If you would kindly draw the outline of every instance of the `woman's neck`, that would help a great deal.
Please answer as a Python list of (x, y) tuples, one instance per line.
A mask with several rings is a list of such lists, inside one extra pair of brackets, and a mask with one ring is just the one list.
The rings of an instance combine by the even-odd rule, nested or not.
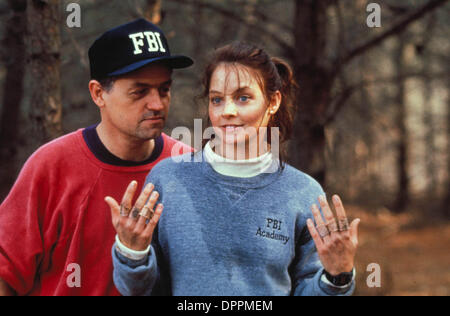
[(270, 146), (267, 142), (261, 144), (259, 143), (251, 144), (251, 146), (247, 140), (245, 143), (233, 144), (225, 144), (221, 142), (213, 140), (209, 143), (214, 153), (224, 158), (231, 160), (237, 160), (237, 161), (254, 159), (262, 156), (271, 151)]
[(269, 151), (257, 157), (246, 159), (236, 160), (238, 159), (230, 159), (214, 152), (211, 142), (206, 144), (204, 151), (204, 156), (206, 160), (217, 173), (227, 176), (243, 178), (247, 178), (254, 177), (262, 173), (271, 172), (273, 164), (273, 156)]

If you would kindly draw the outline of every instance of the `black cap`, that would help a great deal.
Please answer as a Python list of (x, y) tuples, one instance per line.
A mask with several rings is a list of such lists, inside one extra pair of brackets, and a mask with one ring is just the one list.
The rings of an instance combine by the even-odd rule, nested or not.
[(190, 66), (194, 63), (192, 59), (186, 56), (178, 55), (171, 55), (168, 43), (161, 29), (144, 19), (140, 19), (117, 27), (105, 33), (95, 41), (89, 50), (89, 54), (91, 74), (91, 79), (102, 79), (113, 76), (123, 75), (139, 69), (153, 62), (160, 61), (164, 61), (170, 68), (185, 68)]

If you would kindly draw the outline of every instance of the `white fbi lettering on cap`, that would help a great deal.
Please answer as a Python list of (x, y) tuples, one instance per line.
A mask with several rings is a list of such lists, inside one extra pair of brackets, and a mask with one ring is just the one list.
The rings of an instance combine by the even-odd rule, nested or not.
[(134, 55), (138, 55), (143, 53), (143, 50), (141, 48), (145, 46), (144, 39), (146, 39), (149, 52), (166, 52), (166, 51), (161, 41), (160, 34), (159, 32), (153, 32), (147, 31), (149, 32), (142, 32), (131, 34), (129, 36), (133, 43), (134, 47)]

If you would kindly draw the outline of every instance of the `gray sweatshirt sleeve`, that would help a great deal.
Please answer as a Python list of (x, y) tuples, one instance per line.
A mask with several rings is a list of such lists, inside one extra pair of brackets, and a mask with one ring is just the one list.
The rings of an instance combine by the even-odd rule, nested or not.
[(120, 254), (116, 249), (116, 245), (114, 244), (112, 249), (113, 269), (114, 267), (113, 276), (113, 280), (118, 291), (125, 296), (149, 296), (152, 294), (153, 288), (159, 276), (159, 271), (156, 256), (152, 246), (148, 257), (139, 261), (132, 260)]
[(310, 235), (306, 225), (303, 228), (300, 238), (296, 242), (296, 254), (291, 271), (291, 275), (293, 286), (292, 295), (297, 296), (349, 296), (353, 294), (355, 287), (355, 281), (353, 280), (348, 285), (341, 287), (337, 287), (322, 281), (323, 267), (318, 255), (314, 242)]

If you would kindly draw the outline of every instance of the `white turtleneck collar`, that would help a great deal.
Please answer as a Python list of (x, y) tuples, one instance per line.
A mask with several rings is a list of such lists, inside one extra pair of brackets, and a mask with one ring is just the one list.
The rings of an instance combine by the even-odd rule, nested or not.
[(204, 156), (206, 160), (216, 172), (222, 175), (234, 177), (247, 178), (254, 177), (258, 175), (267, 171), (272, 166), (273, 160), (273, 156), (271, 152), (268, 152), (258, 157), (250, 159), (242, 160), (234, 160), (223, 157), (215, 153), (211, 147), (210, 142), (208, 142), (204, 149)]

